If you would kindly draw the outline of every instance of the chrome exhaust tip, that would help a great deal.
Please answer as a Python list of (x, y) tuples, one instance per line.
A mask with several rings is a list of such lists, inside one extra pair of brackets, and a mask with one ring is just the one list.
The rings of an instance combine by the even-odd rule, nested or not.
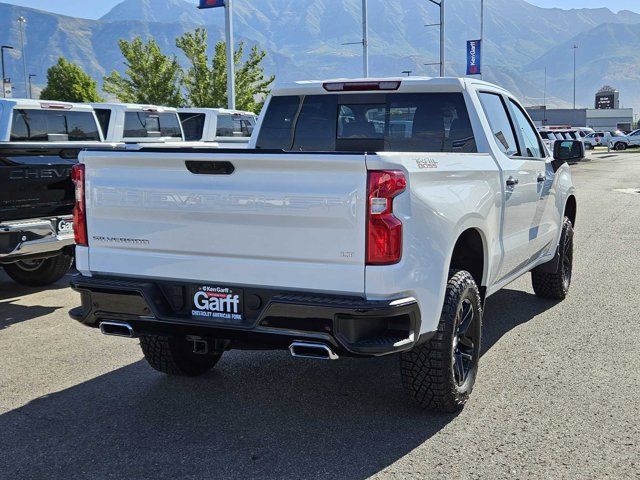
[(112, 336), (131, 338), (137, 337), (132, 327), (128, 323), (120, 322), (104, 321), (99, 324), (100, 331), (103, 335)]
[(327, 345), (318, 343), (300, 342), (294, 342), (289, 346), (289, 350), (292, 356), (298, 358), (304, 358), (326, 360), (338, 360), (339, 356)]

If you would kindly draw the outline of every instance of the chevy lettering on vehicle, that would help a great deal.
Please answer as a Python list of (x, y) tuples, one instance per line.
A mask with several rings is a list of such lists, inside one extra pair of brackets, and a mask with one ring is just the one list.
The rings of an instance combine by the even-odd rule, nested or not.
[(207, 194), (194, 193), (184, 194), (177, 192), (152, 192), (151, 191), (96, 187), (95, 204), (101, 207), (135, 207), (163, 209), (171, 208), (176, 211), (188, 207), (192, 209), (202, 209), (208, 212), (221, 211), (227, 212), (232, 211), (253, 211), (286, 210), (295, 211), (315, 209), (319, 208), (327, 210), (351, 205), (354, 215), (357, 202), (357, 192), (353, 192), (346, 196), (335, 195), (319, 196), (308, 195), (286, 196), (245, 195)]
[(58, 178), (62, 179), (70, 177), (71, 168), (64, 168), (27, 169), (15, 170), (9, 172), (9, 179), (13, 181), (28, 180), (50, 179), (54, 179)]

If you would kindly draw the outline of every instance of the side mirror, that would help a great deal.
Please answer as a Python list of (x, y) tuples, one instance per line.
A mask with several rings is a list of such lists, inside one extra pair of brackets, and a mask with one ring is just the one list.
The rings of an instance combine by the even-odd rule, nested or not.
[(582, 160), (585, 158), (585, 147), (583, 141), (579, 140), (566, 140), (564, 141), (556, 141), (554, 144), (554, 150), (553, 155), (555, 160), (563, 162), (574, 162)]

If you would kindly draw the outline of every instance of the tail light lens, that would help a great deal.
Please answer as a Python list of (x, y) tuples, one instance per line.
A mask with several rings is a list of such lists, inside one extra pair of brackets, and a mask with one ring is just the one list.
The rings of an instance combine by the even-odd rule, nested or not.
[(406, 179), (402, 171), (370, 171), (368, 177), (367, 248), (367, 265), (388, 265), (397, 263), (401, 260), (402, 252), (402, 239), (403, 229), (402, 222), (393, 215), (393, 199), (406, 189)]
[(75, 238), (76, 244), (82, 246), (88, 246), (88, 241), (86, 219), (85, 188), (85, 164), (77, 164), (72, 167), (71, 177), (75, 187), (75, 204), (73, 212), (73, 218)]

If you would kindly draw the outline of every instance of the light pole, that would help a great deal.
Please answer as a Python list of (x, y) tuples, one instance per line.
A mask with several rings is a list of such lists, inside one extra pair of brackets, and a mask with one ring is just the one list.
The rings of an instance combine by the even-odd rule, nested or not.
[[(445, 10), (445, 0), (428, 0), (432, 3), (440, 8), (440, 22), (435, 24), (428, 24), (424, 26), (426, 27), (440, 26), (440, 61), (438, 62), (440, 66), (440, 77), (445, 77)], [(428, 63), (424, 65), (435, 65), (438, 63)]]
[(23, 64), (24, 75), (25, 87), (25, 96), (28, 95), (28, 80), (27, 69), (26, 56), (24, 44), (24, 32), (27, 21), (25, 17), (21, 16), (17, 19), (20, 25), (20, 31), (21, 49)]
[(547, 69), (545, 66), (544, 73), (544, 93), (543, 102), (544, 112), (543, 121), (543, 125), (547, 125), (546, 112), (547, 99), (546, 101), (547, 94)]
[(368, 6), (368, 0), (362, 0), (362, 12), (363, 20), (362, 18), (363, 38), (363, 69), (364, 77), (367, 78), (369, 77), (369, 64), (368, 41), (368, 16), (367, 12)]
[(29, 88), (29, 98), (31, 99), (33, 98), (32, 85), (32, 78), (34, 78), (38, 76), (35, 74), (29, 74), (28, 78)]
[(5, 84), (7, 79), (6, 77), (5, 68), (4, 51), (7, 50), (12, 50), (15, 48), (14, 47), (6, 45), (2, 45), (0, 48), (1, 65), (2, 69), (2, 94), (4, 99), (6, 97)]
[(578, 47), (579, 46), (574, 44), (572, 48), (573, 48), (573, 108), (575, 111), (576, 107), (576, 54)]
[(234, 45), (232, 0), (200, 0), (198, 8), (202, 9), (216, 8), (225, 7), (226, 54), (227, 58), (227, 86), (228, 108), (232, 110), (235, 109), (235, 64)]
[(346, 42), (341, 45), (363, 45), (363, 74), (364, 78), (369, 78), (369, 56), (368, 49), (369, 45), (368, 36), (368, 0), (362, 0), (362, 24), (363, 36), (361, 41), (355, 42)]
[(234, 46), (233, 21), (232, 0), (225, 0), (225, 9), (226, 33), (228, 68), (227, 82), (228, 98), (228, 108), (231, 110), (235, 110), (235, 63)]

